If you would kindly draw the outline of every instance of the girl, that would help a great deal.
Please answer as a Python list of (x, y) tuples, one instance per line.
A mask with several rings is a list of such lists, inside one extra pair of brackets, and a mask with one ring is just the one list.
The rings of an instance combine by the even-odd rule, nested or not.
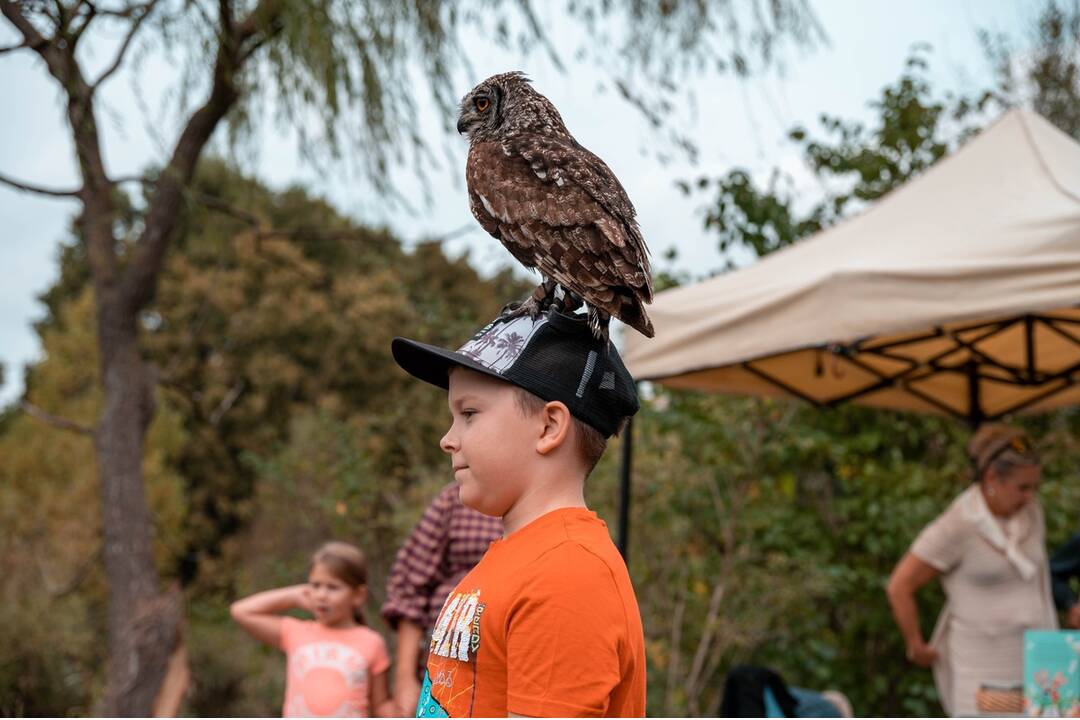
[[(287, 672), (283, 717), (367, 717), (372, 713), (387, 717), (400, 716), (400, 711), (389, 697), (386, 673), (390, 664), (385, 644), (380, 635), (364, 625), (362, 607), (366, 599), (367, 570), (364, 556), (358, 548), (342, 542), (328, 542), (312, 556), (307, 583), (258, 593), (233, 603), (230, 609), (233, 619), (254, 638), (284, 651), (287, 656)], [(294, 608), (306, 610), (316, 616), (314, 621), (302, 620), (278, 614)]]

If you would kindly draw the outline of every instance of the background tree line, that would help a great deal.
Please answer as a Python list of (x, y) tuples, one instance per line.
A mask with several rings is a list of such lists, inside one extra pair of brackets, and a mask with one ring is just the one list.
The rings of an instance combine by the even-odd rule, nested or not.
[[(449, 477), (436, 443), (445, 418), (444, 398), (398, 373), (388, 353), (390, 338), (403, 332), (439, 344), (456, 344), (526, 286), (508, 272), (484, 278), (463, 258), (449, 258), (435, 242), (407, 250), (389, 233), (359, 226), (299, 188), (274, 193), (218, 159), (203, 159), (178, 205), (174, 237), (153, 297), (137, 314), (137, 350), (154, 372), (156, 409), (141, 453), (155, 564), (162, 580), (184, 598), (182, 631), (194, 676), (185, 710), (192, 715), (272, 715), (279, 712), (283, 661), (278, 654), (246, 641), (228, 619), (227, 603), (241, 594), (302, 578), (309, 550), (330, 535), (359, 543), (372, 561), (371, 610), (377, 607), (392, 554), (428, 500)], [(649, 665), (649, 714), (716, 714), (725, 674), (734, 662), (772, 664), (795, 684), (843, 689), (861, 714), (939, 714), (930, 674), (907, 664), (882, 591), (886, 576), (915, 535), (967, 483), (966, 428), (951, 420), (844, 407), (824, 412), (793, 402), (719, 397), (652, 387), (636, 427), (632, 570), (645, 623)], [(46, 359), (28, 370), (26, 398), (74, 431), (54, 430), (14, 407), (0, 415), (0, 561), (5, 573), (0, 622), (0, 713), (22, 715), (99, 713), (105, 697), (109, 599), (93, 442), (79, 430), (96, 424), (104, 401), (98, 362), (97, 312), (85, 216), (78, 217), (59, 255), (60, 279), (41, 299), (48, 311), (37, 325)], [(951, 151), (1003, 105), (1026, 103), (1080, 139), (1080, 11), (1049, 3), (1041, 13), (1036, 51), (1022, 64), (1003, 38), (984, 38), (998, 72), (996, 86), (963, 97), (939, 97), (925, 78), (931, 52), (917, 49), (897, 80), (872, 101), (873, 125), (824, 117), (818, 129), (792, 128), (792, 137), (828, 191), (821, 201), (805, 209), (782, 174), (761, 188), (745, 170), (687, 181), (686, 191), (700, 194), (721, 249), (748, 248), (759, 256), (809, 236), (892, 189)], [(1042, 442), (1047, 465), (1043, 496), (1052, 544), (1076, 529), (1080, 414), (1070, 410), (1023, 421)], [(141, 193), (114, 193), (116, 257), (126, 258), (140, 242), (154, 185), (138, 184)], [(589, 481), (589, 501), (608, 519), (616, 515), (617, 442)], [(929, 628), (941, 600), (925, 597), (923, 626)], [(664, 274), (667, 285), (695, 279)]]
[[(513, 48), (520, 57), (539, 49), (559, 68), (565, 67), (532, 2), (404, 2), (321, 0), (220, 0), (215, 4), (161, 0), (0, 0), (0, 12), (17, 39), (0, 46), (0, 54), (30, 53), (59, 90), (78, 177), (76, 188), (56, 188), (0, 174), (0, 184), (28, 193), (78, 200), (77, 236), (92, 294), (100, 404), (83, 423), (50, 413), (24, 399), (22, 408), (37, 418), (91, 438), (97, 472), (107, 592), (107, 653), (102, 715), (149, 715), (169, 668), (180, 659), (186, 607), (183, 585), (167, 589), (159, 572), (154, 539), (157, 531), (148, 493), (147, 443), (157, 411), (161, 367), (154, 363), (143, 337), (167, 260), (181, 235), (184, 205), (191, 200), (196, 169), (213, 136), (226, 134), (230, 148), (254, 150), (255, 130), (270, 111), (280, 127), (295, 129), (300, 152), (312, 162), (348, 157), (380, 201), (405, 202), (395, 183), (395, 171), (405, 165), (420, 179), (436, 164), (433, 148), (440, 142), (421, 126), (418, 99), (426, 99), (440, 115), (444, 138), (450, 131), (457, 77), (471, 70), (465, 49), (480, 40), (485, 47)], [(657, 111), (670, 106), (673, 73), (703, 69), (744, 74), (789, 41), (808, 45), (819, 33), (812, 14), (801, 0), (759, 0), (737, 6), (729, 0), (694, 5), (568, 0), (563, 10), (585, 34), (576, 42), (575, 58), (598, 66), (624, 99), (665, 130)], [(126, 69), (138, 104), (145, 105), (139, 75), (152, 55), (163, 61), (173, 80), (161, 103), (179, 118), (173, 137), (164, 137), (160, 126), (149, 129), (163, 156), (132, 177), (112, 172), (101, 123), (109, 82)], [(258, 227), (258, 218), (209, 196), (210, 203)], [(217, 407), (227, 411), (243, 391), (247, 378), (238, 381)], [(235, 520), (211, 515), (211, 525)], [(142, 189), (140, 195), (123, 192), (129, 185)], [(218, 501), (207, 493), (208, 513)]]

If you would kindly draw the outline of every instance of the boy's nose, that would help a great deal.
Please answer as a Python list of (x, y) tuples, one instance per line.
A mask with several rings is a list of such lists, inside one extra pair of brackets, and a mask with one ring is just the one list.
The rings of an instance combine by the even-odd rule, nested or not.
[(451, 454), (456, 450), (457, 446), (456, 440), (452, 439), (452, 428), (442, 437), (439, 444), (441, 449), (447, 454)]

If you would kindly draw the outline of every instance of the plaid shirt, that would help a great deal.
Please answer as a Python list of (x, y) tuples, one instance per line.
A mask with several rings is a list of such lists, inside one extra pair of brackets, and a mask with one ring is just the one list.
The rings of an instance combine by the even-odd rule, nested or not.
[(503, 528), (502, 519), (483, 515), (462, 505), (455, 482), (443, 489), (429, 506), (397, 554), (387, 582), (387, 599), (382, 608), (382, 615), (394, 630), (401, 619), (411, 620), (427, 632), (432, 628), (445, 599), (465, 574), (478, 563), (492, 541), (502, 536)]

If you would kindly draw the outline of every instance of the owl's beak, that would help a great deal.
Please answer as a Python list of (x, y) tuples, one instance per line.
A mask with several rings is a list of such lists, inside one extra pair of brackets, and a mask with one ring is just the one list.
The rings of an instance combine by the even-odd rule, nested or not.
[(468, 118), (466, 114), (462, 114), (458, 119), (456, 127), (459, 134), (465, 134), (467, 130), (470, 123)]

